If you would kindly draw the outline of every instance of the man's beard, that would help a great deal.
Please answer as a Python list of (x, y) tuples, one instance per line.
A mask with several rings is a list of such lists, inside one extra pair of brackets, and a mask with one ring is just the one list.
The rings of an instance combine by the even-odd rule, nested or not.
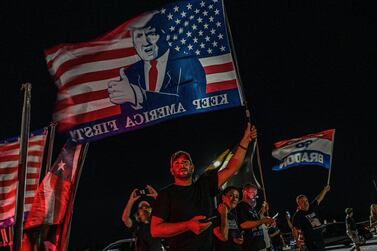
[(193, 175), (193, 171), (191, 170), (187, 170), (186, 173), (187, 174), (181, 175), (179, 170), (175, 175), (176, 178), (183, 180), (187, 180), (191, 179)]

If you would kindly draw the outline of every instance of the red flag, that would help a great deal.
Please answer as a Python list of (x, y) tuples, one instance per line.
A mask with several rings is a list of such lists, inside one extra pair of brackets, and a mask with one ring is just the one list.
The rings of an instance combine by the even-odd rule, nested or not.
[[(0, 142), (0, 228), (6, 227), (13, 225), (14, 221), (18, 175), (18, 164), (20, 157), (20, 144), (18, 136), (10, 139)], [(25, 191), (24, 213), (29, 212), (36, 191), (38, 187), (45, 146), (48, 131), (46, 128), (32, 133), (29, 139), (28, 148), (27, 169), (26, 173), (27, 177)]]
[(25, 229), (37, 227), (44, 225), (53, 225), (62, 223), (66, 212), (67, 206), (71, 198), (74, 183), (78, 170), (79, 159), (83, 145), (75, 145), (70, 143), (66, 143), (63, 148), (51, 169), (46, 175), (39, 186), (32, 205), (29, 215), (25, 224)]

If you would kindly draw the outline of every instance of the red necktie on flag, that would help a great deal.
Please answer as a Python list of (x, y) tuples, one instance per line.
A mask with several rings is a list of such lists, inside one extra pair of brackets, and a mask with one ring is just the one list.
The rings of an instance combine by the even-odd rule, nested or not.
[(156, 90), (157, 78), (158, 73), (156, 65), (157, 65), (157, 60), (152, 60), (150, 61), (151, 67), (149, 71), (149, 89), (150, 91), (154, 91)]

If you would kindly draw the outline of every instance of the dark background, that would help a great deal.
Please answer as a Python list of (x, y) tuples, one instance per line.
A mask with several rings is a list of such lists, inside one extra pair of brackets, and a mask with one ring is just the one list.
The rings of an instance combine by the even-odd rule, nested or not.
[[(377, 127), (376, 74), (376, 20), (374, 8), (365, 5), (360, 1), (282, 1), (278, 2), (239, 0), (226, 0), (225, 5), (231, 28), (241, 76), (253, 121), (257, 127), (265, 185), (272, 212), (295, 211), (295, 196), (301, 193), (307, 194), (309, 198), (314, 198), (326, 183), (328, 172), (320, 167), (300, 167), (276, 173), (271, 171), (274, 161), (271, 155), (273, 142), (332, 128), (336, 129), (330, 192), (323, 202), (321, 209), (323, 219), (343, 221), (345, 207), (354, 207), (356, 220), (367, 220), (369, 213), (369, 205), (376, 202), (377, 192), (372, 182), (376, 177)], [(79, 247), (99, 247), (129, 236), (121, 221), (121, 213), (133, 188), (152, 184), (157, 190), (173, 181), (169, 173), (169, 155), (178, 149), (190, 151), (198, 171), (209, 164), (222, 151), (237, 144), (242, 135), (246, 122), (243, 107), (182, 118), (96, 142), (90, 145), (77, 193), (71, 231), (71, 249)], [(31, 131), (49, 125), (56, 96), (56, 89), (46, 67), (42, 51), (60, 43), (82, 42), (95, 38), (111, 30), (131, 17), (173, 1), (126, 0), (100, 1), (65, 1), (30, 3), (4, 1), (0, 3), (0, 31), (1, 121), (0, 140), (20, 133), (22, 100), (21, 83), (32, 82)], [(57, 134), (54, 157), (66, 139)]]

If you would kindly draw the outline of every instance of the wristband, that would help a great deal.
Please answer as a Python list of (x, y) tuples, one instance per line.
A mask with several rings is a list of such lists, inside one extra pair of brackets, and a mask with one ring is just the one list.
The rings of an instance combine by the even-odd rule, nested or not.
[(247, 150), (247, 147), (241, 146), (243, 145), (239, 144), (239, 147), (244, 150)]

